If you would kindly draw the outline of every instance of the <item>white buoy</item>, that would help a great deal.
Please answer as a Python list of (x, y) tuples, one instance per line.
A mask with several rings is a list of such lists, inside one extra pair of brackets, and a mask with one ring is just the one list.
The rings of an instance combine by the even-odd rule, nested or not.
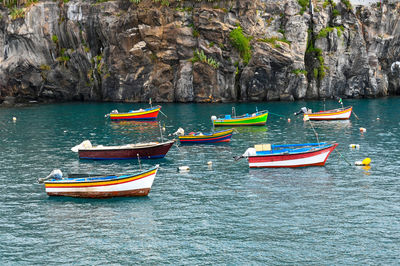
[(289, 117), (288, 120), (289, 124), (291, 121), (291, 119)]
[(18, 120), (16, 119), (18, 118), (14, 117), (12, 118), (13, 122), (16, 122)]
[(366, 128), (361, 127), (359, 128), (360, 132), (364, 133), (365, 131), (366, 133)]
[(178, 169), (179, 172), (189, 172), (190, 171), (190, 167), (188, 166), (179, 166)]
[(377, 118), (378, 122), (380, 119), (378, 116)]
[(216, 120), (217, 118), (214, 114), (212, 117), (211, 115), (211, 120)]
[(349, 147), (355, 149), (359, 149), (360, 148), (360, 144), (350, 144)]
[(207, 163), (208, 167), (208, 170), (212, 170), (212, 163), (213, 165), (212, 161), (208, 161)]

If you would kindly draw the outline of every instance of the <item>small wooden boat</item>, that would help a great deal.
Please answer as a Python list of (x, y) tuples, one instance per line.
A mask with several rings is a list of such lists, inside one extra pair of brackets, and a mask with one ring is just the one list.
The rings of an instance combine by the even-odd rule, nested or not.
[(79, 153), (79, 158), (82, 159), (105, 160), (139, 159), (157, 159), (165, 157), (165, 156), (173, 144), (174, 144), (175, 140), (172, 140), (164, 142), (154, 142), (131, 144), (124, 145), (118, 146), (102, 146), (104, 145), (92, 146), (89, 140), (87, 140), (72, 148), (71, 150)]
[(241, 158), (248, 158), (249, 168), (266, 168), (289, 167), (321, 166), (325, 165), (327, 159), (332, 151), (339, 145), (335, 142), (331, 143), (322, 142), (324, 143), (287, 144), (281, 145), (261, 144), (257, 145), (253, 148), (248, 148), (243, 155), (235, 158), (237, 161)]
[(105, 116), (109, 116), (112, 121), (130, 120), (141, 121), (152, 121), (156, 120), (159, 112), (160, 112), (161, 106), (154, 106), (156, 107), (145, 108), (147, 109), (132, 110), (128, 112), (124, 113), (119, 113), (118, 110), (114, 110), (110, 113)]
[(87, 198), (99, 198), (122, 197), (143, 196), (147, 196), (151, 188), (159, 166), (157, 164), (154, 168), (136, 173), (119, 175), (100, 176), (72, 177), (63, 178), (62, 174), (57, 176), (51, 177), (51, 174), (46, 178), (48, 180), (41, 180), (44, 184), (46, 193), (50, 196), (63, 196)]
[(218, 118), (214, 116), (212, 117), (212, 121), (214, 126), (262, 126), (266, 124), (267, 119), (268, 115), (268, 110), (263, 110), (265, 111), (258, 111), (252, 114), (248, 114), (248, 113), (245, 114), (240, 116), (236, 116), (234, 111), (232, 115), (225, 115), (224, 117), (220, 117)]
[(188, 134), (177, 137), (179, 138), (181, 144), (207, 144), (214, 143), (229, 142), (231, 139), (233, 133), (233, 129), (230, 129), (226, 130), (218, 131), (211, 133), (196, 133), (192, 132)]
[(348, 107), (346, 107), (329, 110), (316, 112), (315, 113), (309, 112), (311, 113), (304, 113), (304, 116), (308, 115), (309, 120), (346, 120), (350, 118), (352, 111), (352, 106)]

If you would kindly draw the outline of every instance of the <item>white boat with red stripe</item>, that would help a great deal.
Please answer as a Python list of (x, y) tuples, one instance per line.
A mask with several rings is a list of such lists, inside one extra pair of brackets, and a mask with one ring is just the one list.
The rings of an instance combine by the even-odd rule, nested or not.
[(338, 144), (334, 142), (330, 143), (324, 142), (319, 143), (289, 144), (278, 145), (264, 144), (257, 145), (253, 148), (248, 148), (243, 155), (235, 158), (237, 160), (241, 158), (247, 158), (249, 163), (249, 168), (268, 168), (291, 167), (321, 166), (324, 166), (331, 152), (336, 148)]

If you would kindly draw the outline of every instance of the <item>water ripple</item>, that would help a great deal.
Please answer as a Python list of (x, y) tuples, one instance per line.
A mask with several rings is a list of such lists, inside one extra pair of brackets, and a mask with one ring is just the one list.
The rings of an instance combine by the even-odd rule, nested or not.
[[(0, 131), (1, 143), (0, 204), (0, 263), (5, 264), (75, 264), (166, 264), (172, 262), (178, 264), (342, 264), (397, 264), (399, 260), (400, 221), (398, 215), (400, 208), (400, 182), (398, 178), (399, 120), (392, 111), (399, 103), (398, 98), (350, 101), (360, 119), (341, 122), (318, 122), (312, 123), (321, 141), (338, 141), (338, 150), (345, 158), (334, 151), (328, 160), (326, 166), (297, 169), (249, 169), (246, 160), (234, 162), (232, 158), (243, 153), (250, 146), (260, 143), (286, 143), (315, 142), (316, 138), (310, 124), (290, 115), (306, 104), (316, 111), (321, 106), (319, 102), (235, 104), (237, 114), (265, 108), (286, 118), (270, 115), (267, 127), (238, 127), (231, 143), (218, 145), (173, 146), (165, 159), (141, 162), (141, 166), (146, 168), (158, 163), (160, 168), (149, 197), (99, 200), (47, 197), (42, 185), (36, 184), (36, 178), (45, 176), (56, 167), (67, 173), (122, 173), (139, 168), (137, 160), (116, 162), (96, 162), (79, 160), (70, 148), (89, 138), (95, 144), (114, 145), (160, 139), (160, 126), (165, 127), (164, 138), (181, 126), (187, 131), (211, 131), (210, 116), (230, 112), (232, 104), (164, 104), (163, 111), (168, 117), (154, 123), (112, 123), (103, 117), (112, 109), (131, 110), (131, 105), (111, 103), (41, 105), (21, 108), (3, 108), (0, 117), (2, 124)], [(347, 164), (367, 157), (373, 160), (370, 168), (351, 166)], [(190, 173), (179, 173), (176, 168), (183, 165), (190, 166)], [(348, 149), (351, 143), (361, 144), (360, 150)], [(327, 107), (336, 107), (336, 103), (327, 101)], [(360, 133), (359, 127), (366, 127), (368, 132)], [(14, 116), (18, 118), (16, 124), (10, 119)], [(212, 160), (212, 168), (206, 164)]]

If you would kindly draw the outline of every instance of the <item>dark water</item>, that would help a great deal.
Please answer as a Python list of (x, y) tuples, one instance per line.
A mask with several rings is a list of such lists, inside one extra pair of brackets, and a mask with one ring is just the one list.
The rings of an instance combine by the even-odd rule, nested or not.
[[(110, 103), (41, 105), (26, 107), (0, 109), (1, 164), (0, 181), (0, 264), (204, 264), (400, 264), (400, 185), (399, 170), (400, 98), (345, 101), (345, 105), (353, 105), (359, 120), (352, 116), (348, 122), (315, 122), (314, 126), (322, 141), (339, 141), (338, 151), (331, 154), (325, 167), (313, 167), (297, 169), (249, 169), (245, 159), (234, 163), (231, 157), (242, 154), (251, 145), (262, 143), (289, 143), (316, 142), (311, 125), (291, 115), (305, 105), (315, 110), (323, 108), (322, 102), (235, 104), (237, 113), (252, 112), (257, 107), (285, 117), (270, 114), (266, 127), (238, 128), (230, 144), (172, 147), (165, 159), (141, 162), (145, 169), (159, 162), (161, 167), (148, 197), (96, 200), (47, 197), (43, 186), (35, 183), (37, 178), (46, 176), (53, 168), (60, 168), (65, 173), (121, 173), (138, 169), (138, 161), (80, 161), (70, 148), (89, 138), (93, 143), (107, 145), (132, 143), (160, 139), (159, 123), (111, 123), (103, 115), (113, 109), (124, 111), (146, 106)], [(163, 104), (162, 110), (169, 118), (159, 115), (168, 135), (181, 126), (187, 131), (211, 130), (210, 116), (230, 112), (232, 104)], [(371, 169), (347, 165), (370, 156), (372, 162)], [(188, 173), (178, 173), (176, 168), (187, 164), (192, 170)], [(339, 107), (336, 101), (326, 101), (326, 109)], [(349, 150), (349, 143), (361, 144), (360, 150)], [(359, 127), (365, 127), (368, 131), (361, 135)], [(207, 161), (213, 161), (212, 169), (208, 170)], [(12, 117), (18, 118), (14, 124)]]

